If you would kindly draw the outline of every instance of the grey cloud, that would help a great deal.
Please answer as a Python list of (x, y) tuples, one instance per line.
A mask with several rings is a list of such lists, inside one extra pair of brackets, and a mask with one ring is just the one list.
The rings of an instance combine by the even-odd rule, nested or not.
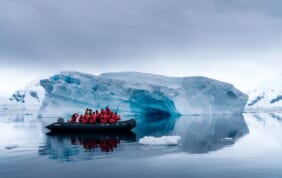
[(280, 7), (282, 2), (273, 0), (239, 0), (235, 1), (217, 0), (141, 0), (123, 0), (119, 1), (113, 0), (85, 0), (81, 1), (75, 0), (40, 1), (32, 0), (1, 0), (0, 5), (0, 60), (2, 64), (12, 64), (16, 63), (23, 64), (27, 62), (37, 65), (43, 65), (50, 66), (54, 63), (61, 65), (69, 61), (75, 64), (86, 63), (99, 63), (103, 62), (124, 63), (136, 58), (150, 58), (150, 56), (159, 56), (176, 53), (192, 57), (201, 53), (210, 53), (215, 57), (223, 53), (233, 54), (247, 53), (281, 47), (282, 28)]

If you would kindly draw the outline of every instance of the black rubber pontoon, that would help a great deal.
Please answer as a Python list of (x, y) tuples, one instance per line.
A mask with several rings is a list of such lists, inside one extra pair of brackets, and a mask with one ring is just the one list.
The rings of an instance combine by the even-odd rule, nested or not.
[(90, 131), (107, 132), (117, 132), (128, 131), (135, 127), (136, 125), (136, 121), (133, 119), (128, 120), (126, 121), (122, 121), (112, 124), (104, 124), (100, 123), (92, 124), (76, 123), (64, 122), (63, 121), (58, 119), (58, 122), (53, 123), (45, 127), (52, 131), (59, 132), (81, 131), (86, 131), (86, 132)]
[(65, 139), (70, 139), (75, 138), (79, 140), (96, 140), (100, 141), (101, 140), (105, 140), (114, 139), (120, 141), (136, 141), (136, 135), (135, 133), (131, 131), (115, 132), (97, 132), (93, 131), (79, 132), (57, 132), (51, 131), (46, 134), (47, 135), (52, 138)]

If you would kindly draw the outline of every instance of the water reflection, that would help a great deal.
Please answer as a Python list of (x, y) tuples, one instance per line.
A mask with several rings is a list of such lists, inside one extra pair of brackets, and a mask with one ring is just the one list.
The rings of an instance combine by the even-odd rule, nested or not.
[(122, 141), (131, 142), (136, 142), (136, 137), (135, 133), (131, 132), (104, 133), (98, 132), (70, 133), (59, 133), (51, 132), (47, 134), (46, 145), (40, 146), (39, 151), (39, 155), (48, 155), (52, 159), (56, 159), (70, 161), (77, 159), (90, 159), (96, 155), (103, 153), (107, 153), (112, 152), (117, 148), (119, 144), (122, 144)]
[[(118, 135), (68, 134), (59, 135), (45, 134), (41, 122), (28, 116), (23, 119), (13, 118), (9, 116), (0, 116), (0, 173), (1, 177), (57, 177), (78, 177), (82, 174), (87, 177), (91, 176), (102, 177), (133, 177), (137, 175), (141, 177), (230, 177), (230, 174), (234, 177), (281, 177), (282, 145), (282, 113), (265, 113), (263, 114), (245, 114), (244, 118), (240, 116), (190, 116), (174, 119), (156, 120), (138, 121), (138, 126), (135, 131), (137, 138), (146, 135), (180, 135), (182, 139), (179, 146), (144, 146), (137, 143), (135, 137)], [(99, 145), (111, 145), (103, 152)], [(55, 162), (63, 162), (68, 161), (68, 163), (56, 164)], [(108, 143), (100, 142), (108, 139)], [(113, 138), (116, 142), (109, 143)], [(201, 155), (191, 155), (196, 153)]]
[(152, 117), (154, 116), (148, 117), (142, 117), (140, 116), (136, 118), (137, 122), (137, 126), (136, 126), (135, 130), (139, 139), (145, 136), (157, 136), (170, 135), (173, 130), (175, 126), (175, 124), (178, 118), (176, 117), (163, 117), (165, 118), (159, 117)]
[(5, 123), (9, 122), (13, 123), (20, 122), (37, 122), (38, 120), (37, 121), (37, 116), (36, 112), (26, 112), (28, 113), (21, 112), (23, 113), (19, 112), (13, 112), (9, 113), (0, 113), (0, 122), (7, 122)]
[[(114, 152), (121, 147), (124, 153), (119, 152), (120, 155), (126, 155), (126, 157), (137, 157), (133, 155), (148, 155), (153, 156), (182, 151), (189, 153), (207, 153), (211, 151), (219, 150), (227, 146), (234, 145), (238, 139), (249, 133), (249, 130), (243, 116), (241, 115), (228, 115), (224, 116), (188, 116), (177, 118), (137, 118), (137, 126), (133, 132), (125, 133), (99, 133), (61, 134), (49, 133), (44, 137), (40, 137), (44, 143), (39, 146), (39, 155), (45, 155), (52, 159), (64, 160), (68, 161), (82, 159), (91, 159), (102, 154)], [(182, 138), (180, 144), (173, 148), (166, 146), (162, 146), (158, 147), (154, 146), (141, 146), (137, 143), (131, 144), (129, 148), (127, 142), (135, 142), (140, 138), (146, 136), (162, 136), (164, 135), (180, 135)], [(33, 133), (32, 127), (28, 127), (31, 125), (27, 118), (31, 117), (34, 122), (33, 116), (24, 116), (24, 124), (17, 125), (20, 129), (12, 131), (16, 133), (24, 128), (26, 133)], [(20, 145), (13, 142), (4, 143), (5, 149), (14, 148), (19, 149), (14, 145)], [(275, 120), (280, 121), (279, 115), (272, 114), (267, 116), (272, 118)], [(28, 143), (32, 140), (36, 140), (36, 135), (33, 135), (30, 140), (27, 138), (21, 141)], [(13, 119), (8, 119), (15, 121), (10, 123), (6, 123), (6, 125), (14, 125), (15, 122), (19, 122), (18, 116)], [(2, 127), (3, 134), (6, 127)], [(22, 136), (27, 134), (21, 133)], [(25, 129), (26, 127), (32, 129)]]
[[(205, 115), (206, 116), (184, 116), (177, 118), (138, 118), (138, 124), (136, 130), (138, 138), (145, 136), (153, 136), (174, 135), (178, 135), (182, 138), (179, 145), (178, 144), (178, 149), (171, 149), (174, 150), (180, 150), (189, 153), (196, 154), (219, 150), (227, 146), (230, 146), (235, 144), (237, 140), (248, 134), (249, 130), (243, 115), (215, 115), (211, 116)], [(167, 153), (167, 148), (163, 146), (164, 150), (158, 148), (160, 155), (163, 152)], [(151, 148), (147, 148), (151, 146), (146, 146), (146, 150), (155, 150), (153, 145)]]
[(38, 146), (44, 137), (44, 135), (42, 132), (42, 125), (38, 121), (36, 116), (31, 114), (17, 113), (0, 113), (0, 160), (2, 156), (7, 157), (12, 157), (27, 154), (37, 150)]
[(282, 121), (282, 116), (276, 113), (270, 113), (270, 114), (273, 119), (275, 119), (280, 122)]
[(225, 115), (223, 116), (189, 116), (183, 117), (177, 120), (173, 133), (182, 137), (181, 143), (180, 145), (183, 151), (191, 153), (206, 153), (212, 151), (218, 150), (222, 148), (227, 146), (232, 145), (240, 138), (249, 133), (249, 130), (243, 116), (241, 115)]
[[(270, 138), (268, 142), (272, 141), (271, 140), (277, 144), (278, 144), (282, 145), (282, 136), (281, 138), (282, 132), (282, 113), (254, 113), (250, 114), (246, 114), (245, 116), (245, 119), (247, 122), (249, 128), (254, 128), (252, 129), (254, 133), (263, 135)], [(270, 144), (272, 143), (268, 143), (268, 146), (272, 145)]]

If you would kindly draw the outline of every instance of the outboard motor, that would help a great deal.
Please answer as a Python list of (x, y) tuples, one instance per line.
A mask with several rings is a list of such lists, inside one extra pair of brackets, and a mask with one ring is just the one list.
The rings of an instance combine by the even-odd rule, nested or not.
[(64, 123), (64, 118), (60, 117), (57, 119), (57, 123)]

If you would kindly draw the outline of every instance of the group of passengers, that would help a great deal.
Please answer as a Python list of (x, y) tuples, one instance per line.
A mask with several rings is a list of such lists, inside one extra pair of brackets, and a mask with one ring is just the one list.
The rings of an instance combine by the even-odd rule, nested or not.
[(79, 116), (79, 114), (78, 113), (74, 113), (71, 118), (70, 122), (73, 123), (88, 123), (90, 124), (101, 123), (105, 124), (110, 123), (110, 124), (118, 122), (120, 120), (120, 116), (115, 112), (111, 111), (111, 110), (108, 106), (104, 109), (101, 109), (100, 113), (98, 110), (92, 112), (92, 110), (88, 108), (86, 108), (85, 113)]

